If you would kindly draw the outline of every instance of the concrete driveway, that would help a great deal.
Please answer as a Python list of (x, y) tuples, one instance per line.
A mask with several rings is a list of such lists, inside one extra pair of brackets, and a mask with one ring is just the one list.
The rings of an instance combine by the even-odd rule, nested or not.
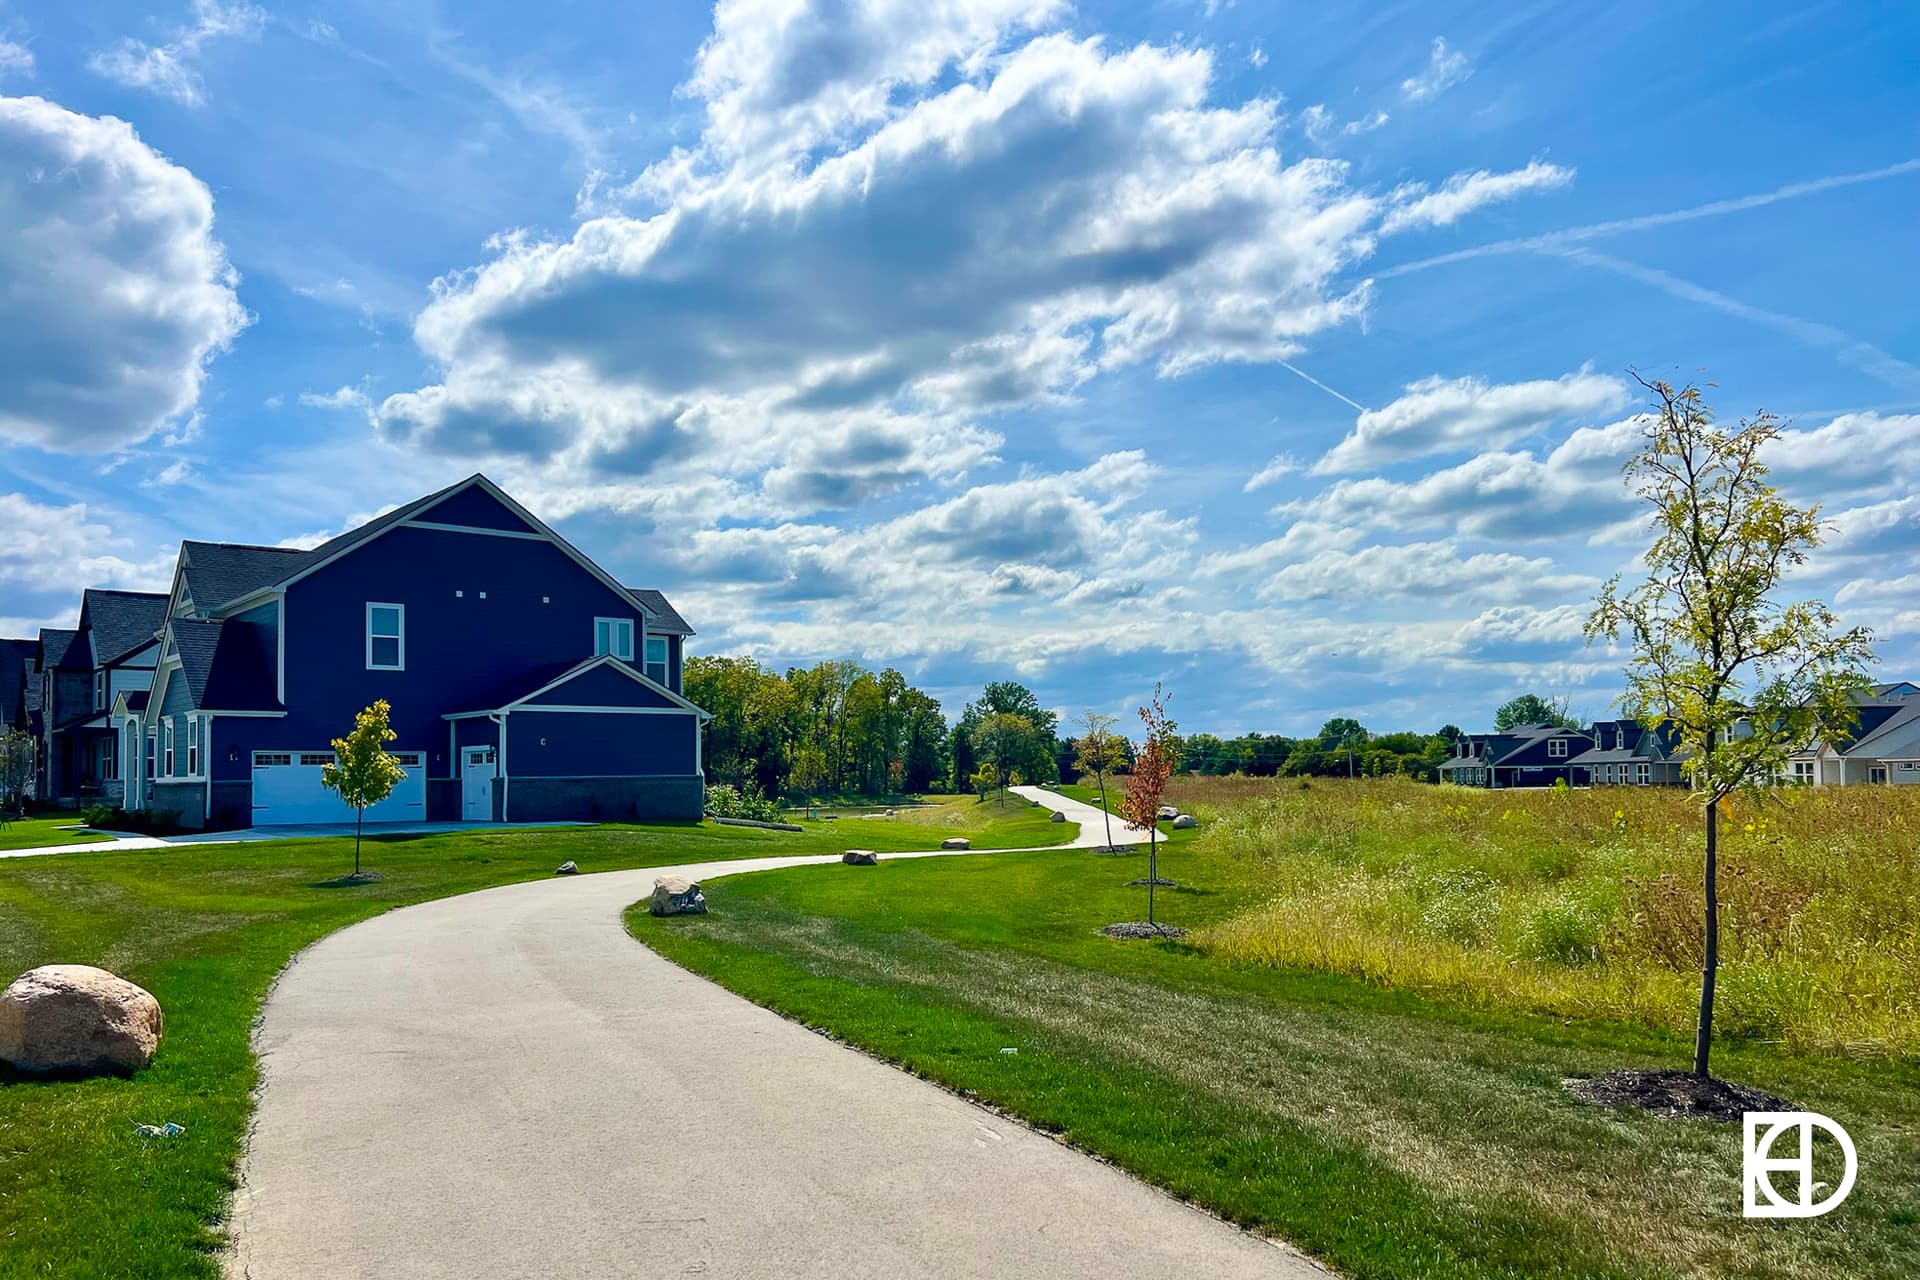
[[(620, 916), (667, 868), (508, 886), (395, 911), (332, 935), (304, 953), (279, 980), (258, 1033), (264, 1082), (235, 1217), (231, 1271), (259, 1280), (305, 1277), (888, 1277), (1309, 1277), (1323, 1274), (1296, 1254), (1230, 1227), (1091, 1159), (755, 1006), (664, 961), (626, 935)], [(804, 856), (671, 868), (694, 879), (838, 860)], [(1048, 793), (1029, 793), (1082, 819), (1094, 811)], [(863, 874), (833, 865), (817, 875)]]

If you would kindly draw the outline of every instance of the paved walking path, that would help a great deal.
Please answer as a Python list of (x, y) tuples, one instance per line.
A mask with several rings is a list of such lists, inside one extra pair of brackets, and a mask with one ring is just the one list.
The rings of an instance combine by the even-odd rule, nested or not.
[[(620, 914), (669, 869), (696, 879), (837, 860), (798, 856), (604, 873), (492, 889), (395, 911), (332, 935), (303, 954), (280, 979), (259, 1028), (264, 1084), (236, 1211), (232, 1271), (259, 1280), (366, 1277), (873, 1277), (1303, 1278), (1323, 1274), (1299, 1257), (1191, 1209), (1107, 1166), (789, 1022), (667, 962), (626, 935)], [(1104, 843), (1095, 809), (1046, 793), (1028, 793), (1081, 821), (1080, 845)], [(872, 874), (833, 866), (819, 875)]]
[[(161, 837), (120, 832), (101, 831), (110, 839), (13, 850), (0, 850), (0, 859), (82, 852), (127, 852), (213, 844), (252, 843), (353, 835), (356, 829), (352, 822), (336, 823), (275, 826), (204, 832), (188, 832)], [(399, 834), (418, 835), (476, 831), (591, 825), (571, 822), (540, 823), (460, 822), (369, 823), (362, 832), (367, 836)], [(76, 830), (96, 830), (76, 826)]]

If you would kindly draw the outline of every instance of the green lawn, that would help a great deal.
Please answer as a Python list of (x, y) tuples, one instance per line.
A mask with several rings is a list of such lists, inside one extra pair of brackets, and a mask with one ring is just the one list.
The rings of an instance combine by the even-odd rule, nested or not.
[[(886, 862), (859, 877), (812, 878), (786, 871), (725, 879), (709, 887), (712, 915), (661, 920), (629, 914), (636, 937), (737, 992), (1039, 1126), (1229, 1218), (1294, 1242), (1350, 1277), (1453, 1277), (1821, 1277), (1874, 1280), (1920, 1275), (1920, 1071), (1913, 1063), (1788, 1056), (1760, 1042), (1726, 1043), (1716, 1059), (1722, 1074), (1770, 1089), (1846, 1124), (1861, 1151), (1862, 1175), (1848, 1203), (1825, 1219), (1750, 1223), (1740, 1217), (1740, 1127), (1607, 1111), (1570, 1099), (1561, 1080), (1621, 1066), (1684, 1064), (1685, 1037), (1650, 1028), (1462, 1006), (1413, 991), (1302, 968), (1230, 963), (1172, 943), (1119, 943), (1095, 935), (1098, 925), (1141, 917), (1143, 856), (1061, 850), (977, 860)], [(1160, 896), (1162, 918), (1194, 928), (1220, 922), (1263, 901), (1258, 867), (1209, 853), (1205, 840), (1177, 839), (1164, 853), (1161, 869), (1181, 886)]]
[(11, 820), (0, 826), (0, 851), (19, 850), (104, 841), (113, 838), (106, 834), (73, 830), (79, 820), (78, 815), (62, 815), (54, 817), (33, 817)]
[[(801, 834), (709, 825), (629, 826), (468, 833), (369, 841), (363, 861), (384, 879), (350, 888), (329, 884), (353, 866), (351, 839), (194, 846), (162, 851), (83, 853), (0, 861), (0, 982), (41, 963), (90, 963), (112, 970), (153, 991), (166, 1013), (165, 1035), (155, 1065), (132, 1078), (55, 1083), (0, 1075), (0, 1276), (212, 1276), (256, 1076), (249, 1029), (275, 976), (296, 952), (332, 931), (390, 908), (505, 883), (545, 877), (569, 858), (587, 872), (705, 860), (831, 852), (851, 846), (891, 850), (929, 848), (928, 826), (878, 819), (827, 821)], [(1072, 833), (1024, 806), (988, 812), (969, 803), (952, 817), (983, 848), (1058, 842)], [(134, 1124), (181, 1123), (187, 1133), (171, 1140), (141, 1140)]]

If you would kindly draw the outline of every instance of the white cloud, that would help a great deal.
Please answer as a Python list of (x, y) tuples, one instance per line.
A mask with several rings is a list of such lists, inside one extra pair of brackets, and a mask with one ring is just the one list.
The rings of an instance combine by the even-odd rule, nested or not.
[(1495, 385), (1471, 376), (1450, 380), (1435, 376), (1407, 385), (1406, 394), (1385, 406), (1359, 413), (1354, 430), (1315, 465), (1314, 472), (1322, 474), (1356, 470), (1433, 453), (1499, 448), (1563, 419), (1611, 413), (1626, 405), (1629, 397), (1626, 384), (1618, 378), (1582, 370), (1557, 379)]
[(308, 407), (338, 409), (348, 409), (371, 413), (371, 401), (366, 392), (359, 386), (347, 384), (327, 393), (303, 391), (298, 398), (300, 404)]
[(1529, 193), (1569, 186), (1575, 175), (1572, 169), (1536, 160), (1522, 169), (1498, 174), (1483, 170), (1452, 175), (1438, 191), (1428, 191), (1423, 184), (1412, 184), (1395, 192), (1395, 203), (1380, 225), (1383, 235), (1412, 228), (1449, 226), (1480, 207)]
[[(1364, 522), (1368, 528), (1407, 532), (1437, 530), (1501, 541), (1546, 541), (1581, 537), (1633, 516), (1634, 501), (1621, 476), (1621, 466), (1640, 442), (1642, 426), (1635, 418), (1596, 428), (1579, 428), (1541, 459), (1528, 452), (1488, 451), (1459, 464), (1404, 482), (1377, 477), (1342, 480), (1311, 498), (1282, 505), (1275, 513), (1297, 520)], [(1635, 520), (1635, 533), (1645, 521)]]
[(219, 0), (195, 0), (192, 24), (176, 29), (168, 41), (155, 46), (129, 36), (110, 49), (97, 52), (89, 59), (89, 67), (98, 74), (122, 84), (155, 92), (189, 106), (198, 106), (204, 102), (204, 85), (195, 65), (206, 43), (218, 39), (254, 40), (262, 33), (267, 17), (265, 11), (247, 3), (222, 4)]
[[(742, 2), (722, 5), (690, 89), (708, 98), (708, 134), (650, 188), (671, 198), (664, 213), (590, 219), (565, 241), (503, 236), (489, 262), (443, 280), (414, 328), (418, 344), (443, 372), (438, 383), (390, 397), (376, 411), (384, 434), (415, 447), (550, 467), (552, 480), (611, 488), (625, 477), (762, 476), (763, 514), (779, 517), (873, 496), (919, 478), (954, 478), (993, 453), (999, 438), (975, 420), (1002, 409), (1060, 400), (1098, 372), (1149, 363), (1168, 376), (1220, 360), (1283, 360), (1307, 337), (1362, 313), (1366, 288), (1340, 282), (1346, 267), (1369, 252), (1376, 201), (1346, 186), (1344, 166), (1326, 161), (1279, 162), (1273, 102), (1211, 106), (1208, 53), (1141, 46), (1111, 54), (1100, 42), (1050, 34), (1002, 45), (1056, 10), (1052, 4), (999, 4), (896, 30), (918, 7), (880, 3), (829, 15), (848, 29), (829, 39), (819, 14), (783, 17)], [(791, 19), (823, 50), (819, 66), (776, 38)], [(796, 138), (843, 149), (802, 162), (791, 149)]]
[(1259, 45), (1255, 45), (1249, 50), (1248, 59), (1250, 65), (1257, 69), (1265, 67), (1269, 60), (1268, 56)]
[(35, 69), (35, 59), (30, 49), (20, 43), (4, 38), (0, 38), (0, 78), (10, 75), (31, 76)]
[(1330, 109), (1323, 104), (1313, 104), (1300, 111), (1299, 120), (1302, 130), (1311, 142), (1317, 146), (1322, 146), (1337, 132), (1344, 136), (1357, 136), (1372, 132), (1386, 125), (1391, 117), (1385, 110), (1377, 110), (1369, 115), (1341, 124)]
[(124, 121), (75, 114), (39, 98), (0, 98), (0, 204), (9, 209), (7, 235), (0, 242), (0, 295), (7, 298), (9, 338), (0, 348), (0, 438), (65, 452), (104, 452), (140, 441), (194, 408), (210, 357), (226, 348), (249, 320), (234, 292), (237, 279), (213, 233), (213, 202), (204, 183), (148, 148)]
[(1470, 77), (1473, 73), (1471, 62), (1466, 54), (1450, 48), (1444, 38), (1435, 38), (1432, 43), (1428, 64), (1420, 73), (1403, 81), (1401, 86), (1403, 94), (1411, 101), (1426, 101), (1435, 97)]
[(51, 506), (38, 503), (20, 493), (0, 494), (0, 526), (7, 532), (0, 540), (0, 584), (10, 598), (39, 596), (48, 599), (49, 610), (69, 610), (80, 585), (163, 590), (174, 559), (164, 552), (139, 562), (128, 558), (133, 545), (81, 504)]
[(1302, 471), (1304, 467), (1300, 460), (1290, 453), (1281, 453), (1273, 458), (1263, 467), (1246, 481), (1243, 487), (1243, 492), (1254, 492), (1292, 474)]
[(1261, 599), (1293, 601), (1329, 600), (1349, 605), (1376, 606), (1382, 603), (1423, 599), (1443, 599), (1452, 603), (1481, 602), (1513, 603), (1593, 588), (1598, 581), (1590, 576), (1560, 572), (1552, 559), (1541, 557), (1528, 558), (1508, 553), (1484, 553), (1461, 557), (1450, 541), (1398, 545), (1374, 545), (1351, 550), (1330, 549), (1275, 569), (1255, 590)]

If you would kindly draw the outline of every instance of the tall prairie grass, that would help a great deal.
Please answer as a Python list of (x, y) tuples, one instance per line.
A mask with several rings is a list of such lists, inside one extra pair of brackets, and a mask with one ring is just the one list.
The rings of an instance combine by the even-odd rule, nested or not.
[[(1196, 851), (1235, 861), (1262, 901), (1191, 939), (1203, 951), (1232, 962), (1323, 969), (1464, 1002), (1686, 1030), (1694, 1019), (1702, 949), (1701, 812), (1690, 794), (1673, 790), (1484, 791), (1397, 781), (1227, 778), (1176, 778), (1168, 798), (1204, 820)], [(1914, 1057), (1920, 1048), (1920, 790), (1865, 788), (1781, 790), (1762, 801), (1736, 800), (1721, 827), (1722, 955), (1715, 1021), (1720, 1034), (1805, 1051), (1875, 1057)]]

